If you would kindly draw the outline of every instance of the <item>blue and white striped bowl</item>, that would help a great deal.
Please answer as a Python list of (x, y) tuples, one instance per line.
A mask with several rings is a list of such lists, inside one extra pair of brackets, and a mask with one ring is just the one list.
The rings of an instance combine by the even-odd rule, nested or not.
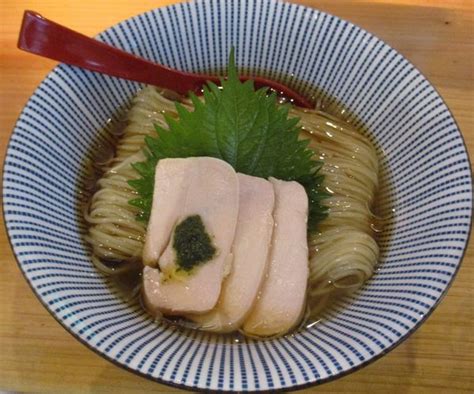
[(401, 342), (425, 320), (445, 294), (459, 267), (469, 234), (472, 208), (472, 186), (469, 161), (461, 135), (449, 110), (430, 83), (402, 56), (371, 34), (336, 17), (308, 8), (271, 0), (225, 1), (208, 0), (175, 5), (151, 11), (125, 21), (100, 34), (99, 39), (138, 55), (176, 68), (190, 71), (223, 70), (231, 46), (235, 46), (238, 64), (245, 69), (258, 70), (276, 80), (294, 74), (293, 86), (305, 94), (318, 86), (321, 98), (337, 100), (371, 130), (371, 137), (379, 148), (383, 174), (391, 180), (383, 188), (382, 209), (395, 212), (381, 237), (381, 265), (369, 283), (350, 300), (340, 303), (319, 325), (290, 337), (260, 342), (233, 343), (230, 339), (194, 332), (185, 335), (175, 329), (156, 325), (138, 305), (125, 303), (108, 287), (108, 280), (93, 268), (83, 236), (87, 228), (78, 209), (79, 191), (86, 175), (85, 158), (91, 158), (91, 146), (110, 137), (104, 128), (109, 118), (116, 119), (119, 108), (126, 107), (141, 85), (61, 65), (55, 68), (40, 85), (23, 110), (10, 140), (4, 170), (4, 211), (9, 237), (20, 267), (35, 293), (56, 319), (74, 336), (110, 361), (156, 381), (186, 388), (212, 390), (268, 390), (296, 388), (321, 383), (355, 370), (384, 354)]

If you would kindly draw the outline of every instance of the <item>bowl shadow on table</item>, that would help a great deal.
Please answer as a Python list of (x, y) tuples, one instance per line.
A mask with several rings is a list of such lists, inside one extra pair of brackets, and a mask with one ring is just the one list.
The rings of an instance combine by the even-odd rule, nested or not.
[[(170, 386), (161, 385), (151, 380), (139, 376), (133, 373), (117, 367), (109, 362), (103, 361), (101, 364), (101, 369), (95, 375), (89, 386), (83, 391), (88, 393), (107, 392), (112, 392), (119, 389), (121, 393), (151, 392), (160, 393), (181, 392), (184, 391)], [(113, 380), (113, 385), (110, 384)]]

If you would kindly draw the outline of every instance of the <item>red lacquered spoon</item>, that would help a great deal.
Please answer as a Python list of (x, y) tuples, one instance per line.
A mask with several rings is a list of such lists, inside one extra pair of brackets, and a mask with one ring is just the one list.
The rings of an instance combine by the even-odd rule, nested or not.
[[(208, 80), (219, 84), (219, 78), (214, 76), (195, 74), (175, 70), (128, 53), (69, 29), (45, 18), (33, 11), (25, 11), (18, 41), (18, 48), (45, 57), (93, 71), (117, 77), (153, 85), (172, 90), (180, 94), (186, 94), (190, 91), (199, 93)], [(275, 90), (279, 94), (291, 100), (296, 104), (303, 107), (312, 108), (310, 101), (280, 83), (259, 77), (242, 77), (241, 80), (253, 79), (256, 87), (268, 87)]]

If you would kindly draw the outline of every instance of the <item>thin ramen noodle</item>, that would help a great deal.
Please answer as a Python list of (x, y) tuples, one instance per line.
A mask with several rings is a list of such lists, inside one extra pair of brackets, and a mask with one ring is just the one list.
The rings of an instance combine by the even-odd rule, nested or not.
[[(378, 259), (379, 251), (371, 224), (373, 220), (372, 208), (378, 184), (378, 159), (374, 148), (368, 139), (345, 122), (322, 111), (294, 107), (289, 114), (300, 118), (301, 137), (311, 139), (310, 148), (314, 150), (315, 157), (323, 163), (324, 186), (330, 196), (323, 202), (328, 208), (328, 216), (318, 225), (318, 230), (308, 235), (309, 255), (308, 314), (310, 320), (318, 315), (332, 297), (349, 293), (360, 288), (372, 274)], [(166, 128), (163, 114), (175, 114), (175, 103), (169, 93), (164, 94), (154, 87), (146, 87), (137, 94), (127, 115), (127, 123), (122, 136), (116, 145), (116, 155), (106, 167), (86, 210), (85, 217), (90, 226), (86, 239), (92, 247), (92, 260), (99, 270), (110, 275), (117, 275), (140, 266), (146, 226), (135, 219), (139, 210), (127, 202), (136, 197), (136, 191), (126, 183), (138, 176), (130, 164), (146, 159), (142, 151), (145, 136), (154, 134), (154, 123)], [(183, 106), (190, 108), (189, 102), (184, 101)]]

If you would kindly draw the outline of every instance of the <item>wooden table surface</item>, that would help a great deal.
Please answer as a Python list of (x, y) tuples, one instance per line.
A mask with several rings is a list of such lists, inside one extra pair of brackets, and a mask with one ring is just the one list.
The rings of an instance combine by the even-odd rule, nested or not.
[[(104, 360), (77, 341), (60, 326), (39, 303), (26, 283), (17, 266), (5, 234), (4, 226), (0, 223), (0, 390), (31, 392), (173, 392), (178, 390), (151, 382), (119, 368)], [(346, 19), (377, 35), (399, 51), (422, 71), (439, 91), (452, 111), (462, 131), (471, 156), (474, 157), (474, 92), (473, 83), (474, 63), (474, 1), (380, 0), (355, 1), (339, 0), (306, 0), (300, 2)], [(308, 390), (318, 392), (363, 392), (420, 393), (474, 392), (474, 291), (474, 247), (471, 241), (458, 275), (447, 296), (432, 316), (411, 338), (387, 355), (363, 369), (336, 381)], [(173, 2), (166, 0), (64, 1), (52, 0), (32, 1), (2, 0), (0, 7), (0, 77), (1, 85), (0, 108), (0, 160), (2, 164), (7, 142), (16, 119), (32, 91), (54, 66), (54, 62), (23, 53), (15, 48), (23, 9), (33, 9), (52, 19), (91, 36), (123, 19), (149, 9)]]

